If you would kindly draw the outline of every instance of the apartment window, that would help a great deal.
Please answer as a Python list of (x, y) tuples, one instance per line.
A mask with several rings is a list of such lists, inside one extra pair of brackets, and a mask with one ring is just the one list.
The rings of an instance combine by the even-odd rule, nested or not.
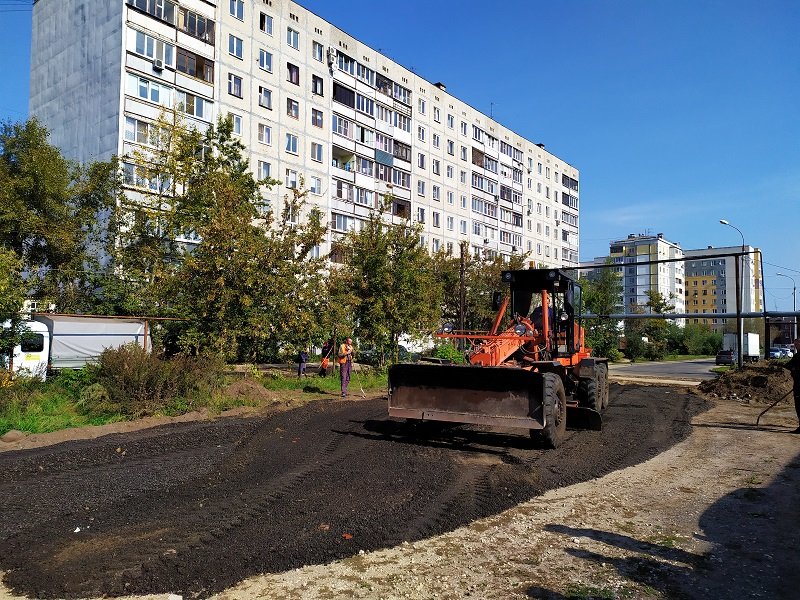
[(174, 62), (174, 46), (145, 34), (139, 31), (135, 31), (135, 52), (138, 54), (154, 60), (161, 60), (166, 66), (173, 66)]
[(214, 83), (214, 65), (213, 61), (185, 49), (177, 48), (177, 54), (176, 69), (190, 76), (201, 79), (209, 83)]
[(210, 110), (206, 110), (207, 101), (197, 96), (186, 92), (178, 91), (176, 95), (177, 97), (177, 109), (186, 114), (207, 120), (210, 120)]
[(270, 178), (271, 165), (267, 162), (263, 161), (258, 161), (258, 179), (265, 180)]
[(273, 17), (262, 12), (260, 14), (259, 27), (262, 32), (269, 35), (273, 35)]
[(465, 195), (461, 195), (461, 201), (460, 199), (462, 209), (466, 209), (467, 207), (467, 196)]
[(155, 143), (155, 138), (157, 134), (156, 127), (146, 122), (130, 117), (126, 117), (124, 138), (128, 141), (151, 145)]
[(418, 109), (419, 113), (425, 115), (426, 103), (424, 99), (420, 98), (419, 100), (418, 98)]
[(407, 116), (395, 113), (395, 127), (407, 132), (411, 132), (411, 118)]
[[(411, 162), (412, 152), (411, 146), (395, 140), (394, 145), (393, 153), (394, 157), (407, 162)], [(392, 141), (390, 137), (388, 140), (390, 149)]]
[(214, 37), (215, 25), (214, 21), (191, 11), (185, 8), (180, 8), (178, 16), (178, 29), (196, 38), (213, 45), (215, 40)]
[(338, 69), (342, 71), (351, 75), (355, 75), (355, 67), (356, 61), (343, 53), (338, 51)]
[(242, 98), (242, 78), (229, 72), (228, 81), (228, 92), (229, 94), (237, 97)]
[(126, 94), (133, 96), (168, 107), (172, 107), (173, 93), (173, 88), (165, 86), (137, 76), (132, 74), (128, 74)]
[(438, 107), (434, 107), (433, 110), (433, 118), (436, 123), (440, 123), (441, 121), (440, 114), (440, 110)]
[(454, 203), (454, 192), (448, 190), (447, 195), (448, 204), (453, 205)]
[(241, 59), (243, 58), (243, 40), (229, 33), (229, 54)]
[(423, 142), (425, 141), (426, 133), (425, 128), (421, 126), (418, 126), (418, 139)]
[(468, 224), (467, 221), (462, 219), (461, 221), (460, 219), (460, 227), (459, 229), (461, 234), (466, 235), (467, 233)]
[(231, 118), (233, 126), (232, 132), (234, 135), (241, 136), (242, 134), (242, 118), (239, 114), (229, 113), (229, 117)]
[(466, 161), (468, 160), (467, 156), (468, 152), (468, 150), (466, 146), (461, 146), (460, 156), (461, 160)]
[(440, 147), (440, 136), (437, 134), (433, 134), (432, 137), (432, 143), (435, 149)]
[(316, 75), (312, 75), (312, 93), (316, 95), (323, 96), (324, 86), (323, 78)]
[(454, 227), (454, 217), (452, 216), (447, 216), (446, 221), (446, 226), (449, 231), (453, 231)]
[(449, 165), (447, 165), (446, 170), (446, 174), (447, 178), (452, 179), (454, 176), (454, 170), (453, 166)]
[(271, 73), (273, 69), (273, 55), (269, 52), (264, 49), (260, 49), (259, 54), (259, 66), (261, 69)]
[(287, 30), (287, 44), (291, 47), (295, 49), (299, 49), (299, 32), (289, 27)]
[(420, 223), (425, 223), (425, 209), (422, 207), (418, 207), (417, 210), (417, 215), (416, 220)]
[(460, 124), (460, 128), (462, 136), (467, 136), (468, 134), (468, 125), (467, 123), (462, 121)]
[(433, 200), (440, 201), (441, 197), (441, 190), (440, 186), (436, 185), (432, 185), (432, 194)]
[(361, 95), (362, 94), (357, 94), (356, 99), (356, 110), (370, 116), (374, 116), (374, 100)]
[(375, 192), (368, 190), (357, 188), (354, 200), (355, 203), (366, 206), (373, 207), (375, 206)]
[(419, 152), (418, 157), (418, 167), (424, 169), (426, 160), (425, 154)]
[(356, 69), (356, 77), (360, 80), (366, 83), (372, 87), (374, 87), (375, 74), (372, 70), (365, 66), (357, 62)]
[(285, 183), (286, 187), (292, 189), (297, 188), (297, 184), (298, 180), (297, 172), (296, 170), (286, 169), (285, 174)]
[(272, 141), (271, 136), (271, 127), (262, 123), (258, 123), (258, 142), (267, 145), (271, 145)]
[(313, 126), (323, 128), (323, 114), (321, 110), (316, 109), (312, 109), (312, 117), (311, 121)]
[(291, 63), (287, 63), (287, 81), (296, 85), (299, 85), (300, 78), (300, 74), (299, 67)]
[(440, 226), (440, 213), (436, 211), (432, 211), (432, 223), (433, 227), (439, 228)]
[(425, 182), (419, 179), (418, 184), (418, 189), (417, 191), (418, 195), (423, 196), (425, 195)]
[(355, 108), (355, 97), (356, 95), (354, 91), (334, 81), (333, 88), (333, 97), (334, 101), (345, 105), (351, 108)]
[(358, 172), (364, 175), (371, 176), (373, 175), (374, 164), (371, 160), (357, 155), (356, 160), (356, 168)]
[(431, 163), (432, 173), (436, 175), (440, 175), (440, 161), (437, 159), (432, 159)]
[(332, 116), (332, 129), (337, 134), (347, 138), (352, 139), (354, 134), (352, 123), (346, 119), (335, 114)]
[(312, 55), (315, 60), (322, 62), (323, 60), (324, 49), (322, 44), (316, 41), (314, 41), (312, 45)]
[(258, 102), (260, 106), (272, 110), (272, 92), (267, 88), (259, 85), (259, 97)]
[(454, 142), (451, 140), (447, 140), (446, 148), (449, 155), (454, 155)]
[(287, 132), (286, 137), (286, 146), (285, 148), (286, 152), (293, 154), (298, 154), (298, 137), (295, 135)]
[(169, 0), (128, 0), (128, 4), (153, 16), (161, 20), (175, 25), (175, 4)]
[(309, 189), (311, 193), (318, 195), (322, 193), (322, 181), (320, 177), (311, 176), (310, 179), (310, 184)]
[(234, 17), (239, 20), (244, 20), (244, 0), (230, 0), (230, 14)]
[(287, 97), (287, 115), (298, 120), (299, 116), (299, 103), (295, 100)]
[(323, 156), (323, 148), (321, 144), (312, 141), (311, 148), (311, 159), (316, 162), (322, 162)]
[(410, 189), (411, 185), (411, 174), (396, 168), (395, 168), (392, 174), (393, 175), (392, 180), (394, 184), (398, 186), (406, 189)]
[(450, 130), (454, 128), (454, 117), (452, 114), (448, 114), (447, 117), (447, 126)]

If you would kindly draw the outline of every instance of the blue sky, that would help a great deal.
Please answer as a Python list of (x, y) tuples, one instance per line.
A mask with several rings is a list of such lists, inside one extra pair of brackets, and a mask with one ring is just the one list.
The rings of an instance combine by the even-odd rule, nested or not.
[[(489, 3), (469, 0), (407, 1), (391, 5), (353, 0), (304, 0), (301, 4), (430, 81), (443, 81), (452, 93), (531, 140), (544, 143), (549, 150), (581, 171), (581, 260), (608, 254), (608, 242), (635, 233), (658, 233), (688, 249), (741, 244), (739, 232), (718, 222), (724, 218), (741, 230), (747, 243), (764, 250), (768, 310), (792, 309), (792, 280), (774, 275), (782, 271), (800, 284), (800, 48), (797, 33), (800, 3), (793, 0), (651, 0), (517, 0)], [(0, 0), (0, 18), (5, 34), (0, 40), (0, 120), (18, 120), (26, 118), (30, 43), (30, 5), (22, 0)]]

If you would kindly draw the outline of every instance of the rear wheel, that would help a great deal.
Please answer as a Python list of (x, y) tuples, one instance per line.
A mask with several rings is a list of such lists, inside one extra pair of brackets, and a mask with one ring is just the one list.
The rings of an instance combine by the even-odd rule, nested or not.
[[(602, 406), (601, 386), (599, 384), (599, 378), (595, 379), (584, 378), (579, 381), (577, 395), (579, 401), (579, 405), (585, 407), (590, 408), (599, 412)], [(597, 371), (595, 371), (595, 377), (597, 377)]]
[(607, 364), (602, 363), (597, 366), (597, 379), (598, 389), (601, 399), (601, 409), (605, 409), (608, 405), (609, 401), (609, 392), (608, 369)]
[(566, 398), (563, 383), (560, 377), (553, 373), (543, 373), (544, 383), (543, 411), (545, 423), (545, 427), (540, 430), (531, 430), (530, 434), (533, 441), (538, 447), (552, 449), (557, 448), (562, 442), (566, 432)]

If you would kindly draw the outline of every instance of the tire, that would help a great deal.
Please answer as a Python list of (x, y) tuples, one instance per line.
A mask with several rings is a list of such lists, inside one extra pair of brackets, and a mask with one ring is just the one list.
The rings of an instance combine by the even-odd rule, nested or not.
[(536, 446), (541, 448), (554, 449), (558, 447), (564, 439), (566, 431), (566, 397), (562, 380), (559, 376), (553, 373), (543, 373), (544, 382), (543, 389), (544, 393), (542, 401), (545, 426), (542, 430), (531, 430), (530, 435)]
[(597, 377), (598, 387), (601, 398), (601, 408), (602, 410), (606, 409), (609, 403), (609, 391), (608, 368), (606, 364), (602, 363), (597, 366)]
[[(594, 379), (584, 378), (579, 381), (577, 392), (578, 401), (580, 406), (590, 408), (600, 413), (602, 406), (602, 394), (598, 379)], [(597, 371), (595, 371), (595, 377), (597, 377)]]

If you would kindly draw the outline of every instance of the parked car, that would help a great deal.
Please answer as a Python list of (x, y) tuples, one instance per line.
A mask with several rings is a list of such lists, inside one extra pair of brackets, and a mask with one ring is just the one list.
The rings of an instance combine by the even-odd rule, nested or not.
[(791, 356), (787, 350), (783, 348), (779, 347), (770, 347), (768, 354), (769, 358), (785, 358)]
[(717, 353), (715, 361), (716, 365), (735, 365), (737, 362), (737, 355), (736, 351), (730, 350), (722, 350)]

